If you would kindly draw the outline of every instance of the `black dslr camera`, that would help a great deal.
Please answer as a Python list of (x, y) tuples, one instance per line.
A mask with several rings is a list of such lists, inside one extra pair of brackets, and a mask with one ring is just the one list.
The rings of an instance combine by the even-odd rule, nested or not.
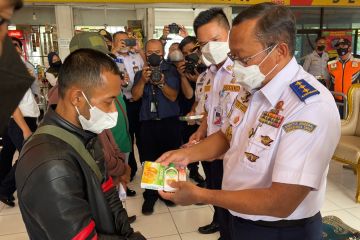
[(161, 81), (162, 75), (160, 68), (160, 66), (156, 67), (152, 67), (152, 65), (150, 68), (151, 72), (150, 79), (151, 83), (156, 84), (157, 84)]
[(172, 34), (179, 34), (180, 28), (178, 25), (179, 24), (173, 23), (171, 24), (169, 24), (169, 33)]
[(203, 72), (207, 69), (206, 65), (199, 63), (199, 57), (197, 53), (193, 53), (185, 57), (185, 73), (190, 73), (188, 74), (195, 75), (196, 73), (195, 71), (196, 69), (199, 74)]

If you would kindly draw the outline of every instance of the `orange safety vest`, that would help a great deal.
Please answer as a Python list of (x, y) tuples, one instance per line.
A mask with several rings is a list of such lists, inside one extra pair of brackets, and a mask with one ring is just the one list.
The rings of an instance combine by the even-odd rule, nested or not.
[[(342, 63), (339, 59), (331, 61), (328, 62), (328, 70), (334, 84), (334, 91), (343, 93), (347, 96), (348, 91), (352, 84), (356, 82), (358, 77), (359, 77), (360, 71), (360, 59), (353, 57), (346, 61), (347, 62)], [(338, 100), (342, 100), (342, 96), (336, 96), (334, 97)]]

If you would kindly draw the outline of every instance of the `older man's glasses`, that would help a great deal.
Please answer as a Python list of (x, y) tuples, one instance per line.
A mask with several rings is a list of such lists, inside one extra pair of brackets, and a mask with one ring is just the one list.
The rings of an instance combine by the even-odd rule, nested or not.
[(247, 66), (250, 61), (258, 56), (264, 52), (271, 50), (275, 45), (273, 45), (269, 47), (249, 57), (247, 57), (241, 58), (236, 56), (232, 54), (231, 53), (231, 52), (228, 53), (228, 57), (233, 61), (239, 61), (242, 65)]

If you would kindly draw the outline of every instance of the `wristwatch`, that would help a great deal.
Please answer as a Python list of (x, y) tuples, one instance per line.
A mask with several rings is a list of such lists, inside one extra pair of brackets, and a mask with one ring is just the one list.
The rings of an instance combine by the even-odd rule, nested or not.
[(164, 87), (166, 85), (163, 83), (161, 83), (157, 85), (159, 89), (160, 87), (161, 91)]

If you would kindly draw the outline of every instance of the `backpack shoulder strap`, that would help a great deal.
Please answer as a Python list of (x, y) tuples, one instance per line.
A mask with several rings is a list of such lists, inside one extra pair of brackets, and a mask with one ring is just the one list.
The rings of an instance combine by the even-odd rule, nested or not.
[(43, 134), (48, 134), (60, 139), (70, 145), (83, 159), (96, 175), (99, 181), (102, 182), (103, 177), (99, 168), (94, 159), (81, 141), (76, 136), (65, 130), (59, 127), (52, 125), (46, 125), (39, 127), (33, 135), (33, 136)]

